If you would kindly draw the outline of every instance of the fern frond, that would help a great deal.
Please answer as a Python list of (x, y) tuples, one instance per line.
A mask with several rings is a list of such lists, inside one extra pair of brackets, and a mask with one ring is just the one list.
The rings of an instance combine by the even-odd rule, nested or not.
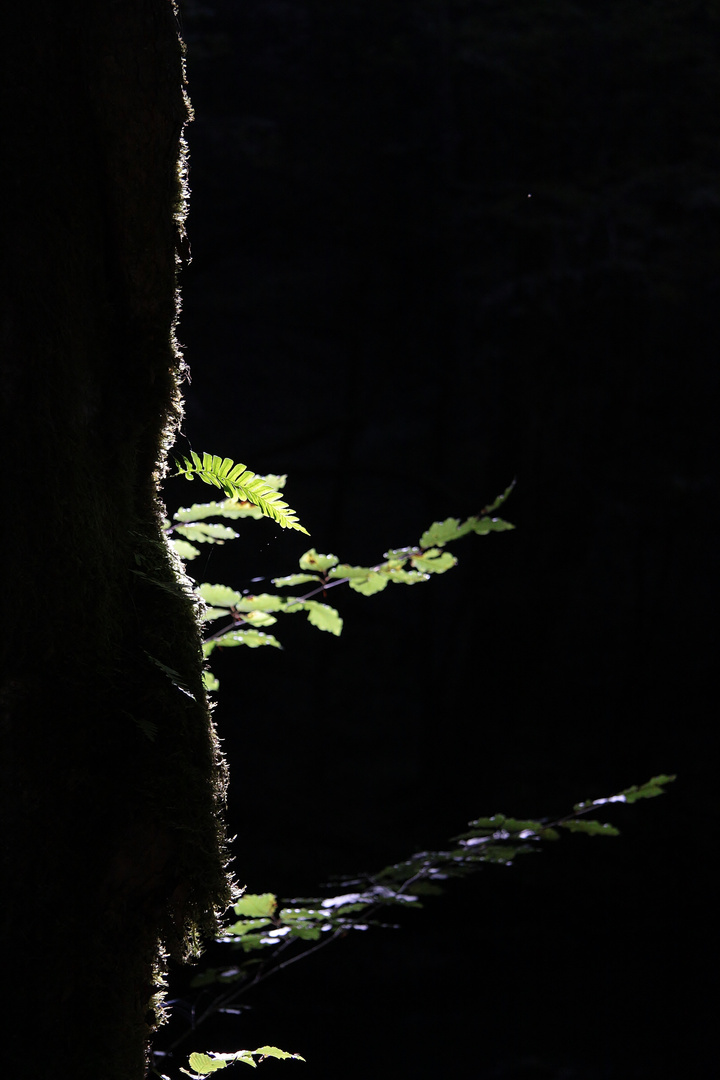
[(190, 480), (197, 476), (206, 483), (222, 490), (228, 499), (240, 502), (250, 502), (259, 508), (263, 515), (268, 517), (284, 528), (291, 528), (309, 535), (307, 531), (299, 522), (297, 515), (282, 499), (278, 490), (261, 477), (249, 470), (241, 463), (234, 463), (232, 459), (204, 453), (202, 457), (191, 450), (191, 458), (183, 457), (176, 461), (177, 473)]

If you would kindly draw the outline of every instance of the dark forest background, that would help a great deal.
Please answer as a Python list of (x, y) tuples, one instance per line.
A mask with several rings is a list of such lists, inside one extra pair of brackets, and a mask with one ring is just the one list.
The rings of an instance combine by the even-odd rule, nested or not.
[[(709, 823), (715, 802), (714, 620), (718, 507), (716, 432), (720, 293), (720, 8), (711, 2), (543, 3), (532, 0), (217, 0), (182, 5), (191, 97), (191, 266), (183, 275), (182, 338), (192, 371), (185, 430), (193, 448), (230, 456), (259, 472), (288, 472), (287, 496), (320, 550), (363, 564), (416, 539), (433, 520), (475, 513), (517, 477), (517, 487), (503, 512), (517, 531), (461, 541), (458, 568), (439, 580), (366, 598), (338, 589), (332, 597), (347, 622), (339, 640), (293, 620), (278, 631), (286, 648), (226, 653), (212, 667), (221, 680), (217, 718), (231, 765), (230, 812), (238, 879), (252, 890), (311, 896), (331, 874), (374, 869), (454, 835), (479, 814), (550, 815), (666, 771), (680, 774), (668, 796), (608, 815), (623, 829), (619, 840), (574, 838), (509, 870), (491, 868), (402, 919), (403, 929), (355, 936), (264, 984), (247, 1013), (192, 1036), (186, 1050), (232, 1050), (270, 1042), (305, 1055), (308, 1064), (263, 1064), (316, 1079), (385, 1076), (610, 1080), (709, 1074), (712, 927), (707, 892)], [(190, 568), (199, 579), (250, 588), (250, 578), (293, 571), (306, 538), (249, 521), (233, 546), (212, 549)], [(173, 1037), (182, 1029), (193, 996), (179, 977)], [(167, 490), (172, 508), (202, 496), (175, 480)]]

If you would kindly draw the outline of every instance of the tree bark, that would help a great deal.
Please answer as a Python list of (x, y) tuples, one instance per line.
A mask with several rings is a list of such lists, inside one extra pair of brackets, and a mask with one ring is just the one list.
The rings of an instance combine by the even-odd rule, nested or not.
[(0, 634), (0, 754), (3, 766), (1, 859), (3, 960), (11, 987), (3, 1009), (3, 1064), (8, 1074), (131, 1080), (145, 1076), (149, 1035), (156, 1023), (164, 955), (191, 953), (230, 898), (222, 818), (226, 773), (203, 691), (197, 610), (164, 538), (158, 486), (182, 411), (179, 387), (184, 367), (175, 340), (177, 266), (184, 243), (184, 125), (189, 117), (173, 0), (40, 0), (2, 8), (4, 55), (0, 75), (0, 140), (5, 164), (0, 175), (0, 421), (4, 446), (2, 561), (5, 611)]

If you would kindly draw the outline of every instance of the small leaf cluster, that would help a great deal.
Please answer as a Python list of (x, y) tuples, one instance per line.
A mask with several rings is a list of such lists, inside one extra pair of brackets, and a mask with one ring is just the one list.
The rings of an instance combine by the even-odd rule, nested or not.
[(254, 1050), (243, 1050), (233, 1053), (212, 1053), (208, 1054), (196, 1053), (191, 1054), (189, 1058), (190, 1070), (181, 1069), (182, 1072), (196, 1080), (209, 1075), (234, 1063), (244, 1063), (257, 1068), (256, 1057), (260, 1062), (268, 1058), (305, 1060), (301, 1055), (285, 1052), (273, 1046), (263, 1046)]
[[(551, 820), (514, 818), (500, 813), (472, 820), (468, 831), (453, 838), (457, 844), (447, 850), (421, 852), (377, 872), (338, 879), (344, 890), (332, 896), (297, 899), (280, 906), (274, 893), (244, 894), (233, 908), (234, 920), (226, 929), (220, 941), (242, 956), (239, 961), (204, 971), (193, 980), (194, 987), (219, 986), (221, 995), (199, 1020), (226, 1007), (264, 979), (353, 930), (367, 930), (371, 925), (391, 926), (377, 915), (388, 907), (422, 907), (421, 898), (442, 892), (441, 882), (473, 873), (486, 863), (509, 866), (518, 855), (539, 851), (543, 842), (556, 842), (563, 831), (591, 836), (617, 836), (620, 832), (614, 825), (584, 818), (594, 807), (615, 803), (629, 803), (663, 794), (666, 786), (675, 780), (675, 776), (662, 774), (639, 786), (633, 785), (613, 796), (577, 803), (570, 814)], [(191, 1066), (200, 1074), (197, 1055), (191, 1056)], [(226, 1055), (227, 1061), (247, 1059)], [(213, 1061), (223, 1056), (213, 1055)]]
[[(311, 626), (339, 637), (344, 621), (336, 608), (325, 602), (327, 590), (344, 584), (367, 597), (383, 591), (390, 583), (412, 585), (429, 580), (432, 575), (445, 573), (457, 564), (457, 559), (443, 548), (449, 543), (472, 533), (481, 535), (513, 529), (513, 525), (493, 514), (511, 493), (514, 482), (479, 514), (462, 521), (456, 517), (433, 523), (422, 535), (417, 545), (387, 550), (382, 560), (364, 567), (341, 562), (337, 556), (310, 549), (299, 558), (299, 571), (271, 579), (278, 591), (301, 587), (301, 594), (262, 593), (258, 595), (240, 592), (224, 584), (201, 583), (195, 589), (206, 605), (202, 619), (208, 623), (224, 620), (209, 633), (202, 644), (206, 660), (215, 649), (244, 645), (253, 648), (264, 646), (282, 647), (275, 634), (267, 632), (281, 614), (305, 613)], [(225, 524), (207, 520), (214, 517), (230, 519), (267, 516), (304, 532), (285, 503), (279, 502), (278, 491), (285, 485), (286, 476), (270, 475), (259, 477), (227, 458), (192, 452), (192, 461), (184, 457), (177, 473), (191, 479), (196, 475), (227, 492), (229, 499), (179, 509), (166, 524), (166, 532), (178, 556), (191, 561), (200, 553), (195, 543), (219, 543), (238, 538), (237, 531)], [(220, 683), (209, 670), (204, 675), (206, 691), (216, 691)], [(277, 516), (282, 508), (284, 522)], [(323, 600), (315, 599), (322, 592)]]
[[(291, 528), (307, 534), (307, 530), (301, 525), (295, 512), (282, 500), (276, 487), (265, 478), (249, 470), (241, 463), (237, 464), (231, 459), (205, 453), (201, 456), (191, 450), (191, 458), (183, 457), (176, 462), (177, 473), (192, 481), (196, 475), (206, 483), (222, 490), (229, 499), (236, 503), (248, 502), (256, 506), (261, 512), (284, 528)], [(196, 540), (204, 538), (199, 530)]]

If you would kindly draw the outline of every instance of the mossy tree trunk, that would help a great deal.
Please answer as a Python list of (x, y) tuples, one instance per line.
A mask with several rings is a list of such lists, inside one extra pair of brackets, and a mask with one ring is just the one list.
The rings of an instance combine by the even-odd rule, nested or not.
[(182, 130), (188, 118), (180, 44), (171, 0), (40, 0), (3, 6), (0, 123), (3, 168), (0, 172), (0, 421), (4, 454), (2, 556), (4, 611), (0, 641), (0, 759), (2, 763), (2, 953), (6, 984), (1, 1052), (7, 1075), (137, 1080), (145, 1074), (148, 1038), (155, 1023), (157, 983), (164, 953), (187, 954), (229, 900), (221, 814), (226, 774), (203, 692), (196, 611), (162, 536), (158, 484), (181, 410), (178, 386), (183, 367), (174, 340), (177, 265), (183, 245)]

